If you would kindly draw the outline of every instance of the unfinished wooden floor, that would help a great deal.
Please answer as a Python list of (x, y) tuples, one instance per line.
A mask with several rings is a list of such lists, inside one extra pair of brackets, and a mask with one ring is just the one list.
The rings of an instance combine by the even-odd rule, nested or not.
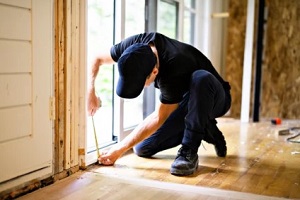
[(237, 120), (223, 118), (218, 120), (218, 125), (226, 137), (228, 149), (228, 155), (225, 159), (216, 157), (213, 146), (204, 142), (199, 151), (199, 168), (195, 174), (187, 177), (177, 177), (170, 174), (169, 169), (179, 147), (168, 150), (155, 155), (152, 159), (140, 158), (130, 152), (118, 160), (114, 166), (107, 167), (95, 165), (85, 171), (77, 173), (61, 181), (20, 198), (20, 200), (49, 199), (111, 199), (115, 200), (122, 199), (138, 200), (151, 199), (159, 200), (164, 199), (273, 199), (281, 198), (300, 199), (300, 144), (285, 141), (289, 136), (279, 136), (277, 131), (292, 127), (300, 127), (300, 121), (283, 121), (283, 125), (273, 125), (268, 121), (257, 123), (241, 123)]

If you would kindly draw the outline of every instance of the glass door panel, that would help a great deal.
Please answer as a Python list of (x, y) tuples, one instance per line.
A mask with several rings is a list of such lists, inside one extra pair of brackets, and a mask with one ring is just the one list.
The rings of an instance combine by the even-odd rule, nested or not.
[[(158, 3), (157, 31), (171, 38), (173, 38), (177, 39), (178, 37), (178, 20), (179, 14), (178, 12), (179, 8), (179, 3), (171, 0), (160, 0)], [(155, 107), (157, 108), (160, 102), (159, 98), (160, 94), (160, 90), (156, 90), (155, 93), (156, 93), (155, 98)]]
[(178, 34), (178, 2), (172, 1), (170, 1), (160, 0), (158, 6), (157, 28), (158, 32), (159, 32), (169, 37), (173, 38), (177, 38)]
[(184, 14), (184, 30), (184, 35), (183, 42), (190, 43), (188, 44), (194, 45), (195, 26), (195, 14), (191, 12), (187, 11), (185, 11)]
[[(143, 33), (145, 29), (145, 1), (143, 0), (135, 1), (137, 0), (126, 0), (125, 3), (126, 3), (125, 20), (125, 38), (136, 34)], [(123, 126), (125, 130), (131, 128), (135, 126), (143, 120), (143, 91), (137, 98), (133, 99), (124, 99), (124, 111)]]
[[(87, 65), (89, 65), (101, 49), (107, 49), (113, 45), (113, 41), (114, 9), (114, 1), (98, 0), (88, 0), (87, 3)], [(109, 65), (103, 65), (100, 70), (95, 82), (95, 87), (97, 96), (101, 98), (102, 102), (102, 106), (93, 117), (95, 125), (99, 146), (100, 148), (108, 145), (114, 142), (113, 139), (113, 92), (113, 66)], [(92, 152), (96, 150), (94, 134), (93, 130), (93, 126), (91, 117), (87, 117), (87, 152)]]

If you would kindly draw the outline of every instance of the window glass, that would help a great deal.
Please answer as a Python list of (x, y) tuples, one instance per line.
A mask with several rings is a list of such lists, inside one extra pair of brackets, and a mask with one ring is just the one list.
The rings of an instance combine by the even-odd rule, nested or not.
[(193, 45), (194, 43), (194, 37), (195, 29), (194, 31), (195, 23), (195, 14), (189, 11), (185, 11), (184, 14), (184, 39), (183, 37), (184, 41), (185, 42)]
[[(87, 3), (88, 8), (87, 13), (87, 64), (89, 68), (92, 61), (101, 49), (107, 49), (111, 47), (113, 43), (113, 11), (113, 1), (99, 0), (88, 0)], [(103, 65), (100, 70), (95, 82), (95, 87), (97, 96), (101, 98), (102, 102), (102, 106), (93, 117), (94, 119), (95, 125), (99, 146), (102, 147), (112, 142), (113, 134), (112, 128), (113, 118), (113, 66), (109, 65)], [(93, 126), (91, 117), (87, 117), (87, 152), (96, 150)]]
[(185, 0), (184, 3), (184, 8), (185, 6), (184, 13), (184, 18), (183, 29), (183, 33), (184, 37), (183, 38), (184, 42), (194, 45), (195, 33), (195, 25), (196, 1), (194, 0)]
[(173, 38), (177, 38), (178, 28), (178, 4), (177, 2), (173, 2), (159, 1), (158, 9), (157, 26), (157, 31), (169, 37)]
[[(125, 31), (125, 37), (128, 37), (136, 34), (143, 33), (145, 29), (145, 1), (143, 0), (126, 0), (126, 8)], [(143, 91), (139, 96), (139, 97), (132, 99), (124, 99), (124, 114), (123, 123), (124, 129), (128, 129), (134, 126), (135, 126), (143, 120)]]
[[(168, 1), (160, 0), (158, 3), (157, 31), (171, 38), (173, 38), (177, 39), (178, 35), (178, 3), (174, 1)], [(156, 95), (155, 104), (156, 109), (160, 103), (159, 96), (160, 96), (160, 92), (161, 91), (157, 90), (155, 92)]]
[(193, 8), (194, 10), (195, 6), (195, 0), (184, 0), (185, 7), (189, 8)]

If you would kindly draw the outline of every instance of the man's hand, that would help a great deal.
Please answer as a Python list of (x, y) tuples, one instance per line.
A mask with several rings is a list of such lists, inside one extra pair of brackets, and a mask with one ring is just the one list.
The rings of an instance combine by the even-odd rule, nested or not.
[(98, 74), (99, 69), (101, 65), (108, 64), (113, 64), (114, 62), (110, 54), (110, 50), (107, 50), (100, 54), (101, 55), (96, 56), (92, 63), (90, 68), (88, 69), (89, 73), (88, 80), (88, 88), (87, 107), (87, 111), (89, 116), (93, 116), (99, 108), (100, 106), (100, 102), (98, 98), (96, 97), (95, 92), (95, 80)]
[(101, 101), (100, 100), (95, 94), (94, 90), (90, 90), (92, 91), (89, 91), (87, 99), (87, 111), (89, 116), (93, 116), (99, 108), (100, 106)]
[(118, 150), (113, 147), (111, 149), (106, 151), (102, 151), (100, 157), (98, 159), (99, 162), (104, 165), (113, 165), (119, 157), (121, 157), (123, 153), (121, 150)]

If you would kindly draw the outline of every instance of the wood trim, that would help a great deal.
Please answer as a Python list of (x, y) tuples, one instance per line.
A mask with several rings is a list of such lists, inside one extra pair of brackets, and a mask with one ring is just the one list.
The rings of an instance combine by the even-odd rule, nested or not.
[(79, 29), (79, 6), (80, 0), (55, 0), (55, 81), (55, 89), (56, 107), (55, 134), (54, 167), (54, 174), (57, 174), (65, 170), (78, 165), (78, 145), (79, 107), (80, 102), (79, 91), (80, 80), (79, 77)]
[(64, 169), (66, 169), (70, 168), (71, 146), (70, 141), (71, 143), (71, 124), (72, 104), (71, 100), (72, 80), (72, 28), (72, 0), (65, 0), (66, 10), (65, 9), (66, 27), (66, 33), (65, 31), (66, 37), (66, 44), (65, 48), (66, 62), (65, 78), (66, 78), (65, 82), (66, 88), (65, 93), (66, 109), (65, 138), (65, 151), (64, 158), (65, 160), (64, 165)]
[(63, 165), (64, 145), (65, 137), (64, 139), (65, 125), (65, 94), (64, 83), (65, 79), (64, 75), (65, 59), (65, 55), (64, 51), (65, 47), (65, 28), (64, 5), (64, 0), (55, 0), (55, 97), (56, 101), (55, 110), (56, 114), (55, 127), (54, 149), (54, 172), (55, 174), (63, 171)]
[(71, 11), (69, 15), (71, 20), (71, 25), (70, 29), (71, 31), (70, 35), (71, 40), (67, 41), (71, 43), (70, 47), (71, 47), (69, 54), (71, 56), (70, 61), (71, 61), (70, 66), (67, 67), (71, 70), (71, 83), (70, 87), (71, 95), (70, 93), (71, 102), (69, 102), (71, 107), (70, 126), (70, 166), (72, 167), (78, 165), (78, 137), (79, 115), (79, 88), (80, 84), (79, 73), (79, 60), (80, 56), (79, 52), (80, 46), (79, 42), (80, 38), (79, 27), (79, 17), (80, 11), (79, 0), (68, 0)]
[(78, 73), (79, 83), (84, 83), (79, 85), (78, 95), (79, 99), (78, 106), (79, 110), (78, 117), (77, 119), (79, 123), (77, 127), (78, 137), (78, 146), (79, 150), (78, 155), (78, 161), (77, 161), (80, 167), (80, 168), (85, 169), (86, 167), (86, 155), (87, 153), (85, 149), (86, 149), (86, 113), (86, 100), (85, 96), (86, 92), (86, 84), (84, 84), (87, 82), (86, 77), (87, 72), (86, 61), (86, 50), (87, 52), (86, 43), (87, 45), (86, 36), (86, 31), (87, 23), (86, 25), (87, 13), (86, 14), (87, 6), (87, 0), (80, 0), (79, 9), (79, 36), (80, 34), (79, 44), (80, 48), (79, 49), (79, 56), (78, 54), (79, 62)]
[(246, 29), (245, 48), (244, 52), (243, 73), (242, 92), (241, 113), (241, 122), (249, 122), (250, 114), (250, 110), (251, 88), (252, 67), (253, 55), (253, 49), (254, 31), (255, 9), (255, 0), (249, 0), (247, 4), (247, 20)]

